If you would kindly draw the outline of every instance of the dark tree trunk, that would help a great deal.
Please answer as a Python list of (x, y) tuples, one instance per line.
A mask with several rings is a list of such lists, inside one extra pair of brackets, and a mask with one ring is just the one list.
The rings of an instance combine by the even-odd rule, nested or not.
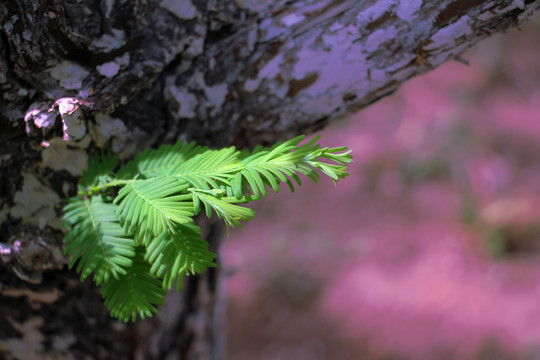
[[(266, 144), (302, 133), (318, 130), (335, 118), (360, 109), (393, 92), (402, 82), (452, 59), (483, 38), (520, 24), (540, 10), (540, 0), (442, 0), (286, 1), (228, 0), (199, 2), (187, 0), (82, 0), (5, 0), (0, 3), (0, 166), (0, 322), (0, 353), (6, 358), (31, 359), (68, 359), (72, 358), (223, 359), (223, 303), (220, 299), (221, 267), (188, 280), (181, 294), (171, 293), (157, 317), (131, 325), (120, 324), (110, 319), (95, 288), (89, 281), (81, 285), (76, 274), (67, 270), (62, 248), (61, 201), (75, 193), (77, 180), (84, 169), (88, 154), (105, 145), (124, 159), (131, 158), (143, 148), (183, 138), (214, 146)], [(214, 251), (219, 251), (221, 226), (205, 221), (206, 236)]]

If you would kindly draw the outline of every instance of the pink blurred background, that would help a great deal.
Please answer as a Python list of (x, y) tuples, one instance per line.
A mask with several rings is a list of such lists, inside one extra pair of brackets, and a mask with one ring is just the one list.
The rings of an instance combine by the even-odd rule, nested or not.
[(326, 146), (348, 145), (354, 152), (354, 162), (350, 167), (350, 176), (334, 186), (328, 178), (315, 185), (308, 181), (293, 194), (284, 186), (281, 192), (252, 205), (258, 215), (242, 229), (234, 231), (224, 244), (224, 262), (232, 274), (227, 280), (228, 302), (228, 351), (230, 360), (424, 359), (540, 359), (540, 17), (520, 29), (489, 39), (462, 56), (470, 62), (469, 67), (454, 61), (406, 83), (398, 92), (324, 131), (320, 142)]

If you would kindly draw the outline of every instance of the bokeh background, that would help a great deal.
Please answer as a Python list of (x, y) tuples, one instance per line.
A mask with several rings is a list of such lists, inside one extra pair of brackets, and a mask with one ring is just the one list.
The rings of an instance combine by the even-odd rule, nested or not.
[(233, 232), (225, 243), (223, 254), (228, 274), (228, 351), (230, 360), (428, 359), (540, 359), (540, 17), (517, 30), (488, 39), (463, 55), (470, 65), (452, 61), (423, 76), (410, 80), (391, 96), (323, 131), (321, 143), (327, 146), (347, 145), (354, 150), (354, 162), (350, 167), (350, 177), (335, 185), (327, 178), (316, 185), (308, 181), (292, 195), (286, 186), (280, 192), (252, 205), (258, 215), (242, 229)]

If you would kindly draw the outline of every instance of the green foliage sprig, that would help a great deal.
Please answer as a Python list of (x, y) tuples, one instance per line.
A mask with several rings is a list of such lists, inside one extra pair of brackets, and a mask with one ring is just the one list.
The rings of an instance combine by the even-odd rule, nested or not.
[(78, 195), (70, 199), (64, 209), (64, 226), (69, 230), (65, 237), (66, 253), (71, 256), (70, 268), (77, 264), (76, 269), (83, 281), (91, 275), (96, 284), (101, 286), (101, 292), (113, 317), (125, 322), (151, 316), (158, 311), (156, 307), (163, 304), (165, 293), (176, 285), (181, 291), (183, 275), (197, 274), (215, 265), (215, 254), (208, 250), (208, 244), (203, 240), (200, 229), (194, 222), (194, 216), (204, 211), (209, 218), (213, 212), (224, 221), (228, 229), (252, 218), (255, 211), (240, 205), (267, 195), (267, 187), (279, 192), (280, 183), (286, 183), (293, 192), (295, 183), (302, 184), (299, 175), (303, 174), (317, 182), (320, 170), (336, 182), (347, 175), (345, 165), (353, 160), (347, 147), (323, 148), (314, 139), (301, 145), (303, 135), (270, 148), (257, 147), (252, 151), (239, 151), (232, 147), (217, 150), (191, 143), (187, 144), (164, 145), (155, 150), (146, 150), (119, 170), (117, 157), (108, 153), (89, 159), (88, 169), (83, 175), (78, 187)]

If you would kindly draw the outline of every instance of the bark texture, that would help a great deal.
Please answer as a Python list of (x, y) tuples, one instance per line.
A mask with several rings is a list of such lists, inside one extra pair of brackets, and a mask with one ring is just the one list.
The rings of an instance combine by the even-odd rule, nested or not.
[[(157, 318), (125, 326), (110, 320), (92, 283), (80, 284), (76, 275), (67, 271), (63, 254), (59, 202), (75, 193), (77, 179), (85, 168), (87, 155), (106, 145), (124, 159), (131, 158), (143, 148), (182, 138), (213, 146), (263, 144), (323, 128), (332, 119), (360, 109), (395, 91), (402, 82), (452, 59), (482, 39), (520, 24), (540, 10), (540, 0), (370, 0), (312, 1), (212, 0), (201, 2), (186, 0), (48, 0), (5, 0), (0, 3), (0, 235), (0, 321), (0, 352), (3, 358), (36, 359), (104, 358), (185, 359), (219, 359), (223, 356), (219, 268), (185, 282), (183, 293), (171, 295)], [(220, 226), (207, 224), (207, 238), (216, 252), (219, 248)]]

